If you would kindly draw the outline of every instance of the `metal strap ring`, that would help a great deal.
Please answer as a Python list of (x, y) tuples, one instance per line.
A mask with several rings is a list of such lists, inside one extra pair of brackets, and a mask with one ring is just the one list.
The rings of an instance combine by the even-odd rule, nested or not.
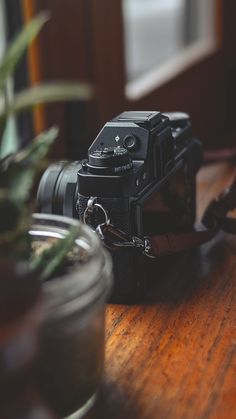
[[(98, 203), (94, 203), (93, 206), (93, 208), (97, 207), (98, 208), (103, 212), (105, 219), (105, 220), (104, 224), (108, 225), (110, 224), (110, 220), (106, 211), (102, 205)], [(87, 206), (84, 212), (83, 216), (83, 220), (84, 224), (87, 224), (87, 217), (89, 212), (91, 215), (91, 208)]]

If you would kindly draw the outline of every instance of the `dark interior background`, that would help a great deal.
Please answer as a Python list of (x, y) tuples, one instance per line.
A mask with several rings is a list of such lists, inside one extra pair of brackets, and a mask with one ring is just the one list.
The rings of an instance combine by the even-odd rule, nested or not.
[(32, 78), (35, 83), (39, 80), (65, 79), (73, 81), (87, 81), (95, 87), (95, 97), (91, 103), (62, 103), (50, 106), (46, 110), (42, 110), (41, 127), (49, 126), (56, 123), (60, 126), (60, 138), (53, 152), (53, 157), (68, 157), (74, 159), (84, 157), (90, 144), (98, 131), (105, 122), (124, 110), (158, 110), (163, 111), (182, 110), (191, 114), (194, 134), (204, 142), (206, 148), (216, 148), (234, 144), (235, 128), (234, 122), (236, 86), (236, 27), (235, 23), (236, 9), (236, 0), (216, 0), (217, 13), (216, 22), (218, 42), (218, 48), (216, 52), (198, 62), (169, 82), (137, 101), (128, 101), (124, 93), (125, 80), (124, 45), (121, 0), (21, 0), (22, 7), (26, 19), (42, 10), (50, 11), (51, 19), (45, 26), (36, 45), (33, 54), (38, 64), (37, 76)]

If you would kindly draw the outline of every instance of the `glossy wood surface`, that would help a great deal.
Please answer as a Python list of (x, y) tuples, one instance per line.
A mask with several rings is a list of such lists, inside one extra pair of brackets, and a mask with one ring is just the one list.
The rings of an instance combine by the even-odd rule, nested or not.
[[(98, 400), (87, 418), (118, 419), (177, 419), (182, 418), (187, 419), (198, 418), (211, 419), (236, 418), (236, 237), (222, 233), (210, 243), (197, 250), (179, 256), (168, 274), (161, 278), (157, 278), (157, 288), (153, 296), (152, 303), (134, 306), (108, 305), (107, 312), (105, 376)], [(235, 168), (224, 164), (203, 168), (198, 175), (198, 192), (199, 214), (203, 211), (209, 200), (230, 183)]]

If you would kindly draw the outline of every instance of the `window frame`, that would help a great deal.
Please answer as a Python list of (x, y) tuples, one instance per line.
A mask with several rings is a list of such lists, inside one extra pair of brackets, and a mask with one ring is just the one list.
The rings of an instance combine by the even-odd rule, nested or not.
[[(185, 13), (184, 22), (186, 22), (186, 27), (183, 28), (183, 38), (186, 40), (186, 44), (181, 51), (177, 51), (172, 57), (167, 58), (154, 67), (154, 66), (145, 72), (134, 78), (126, 81), (125, 90), (125, 94), (128, 100), (133, 100), (140, 99), (149, 93), (171, 80), (203, 59), (218, 51), (221, 39), (220, 41), (217, 32), (216, 24), (215, 24), (213, 37), (210, 37), (202, 39), (201, 38), (194, 40), (190, 31), (190, 26), (192, 27), (188, 21), (187, 16), (198, 15), (198, 17), (205, 11), (201, 9), (206, 6), (206, 3), (189, 0), (184, 2)], [(196, 23), (195, 33), (199, 32), (199, 24)], [(217, 3), (213, 1), (215, 9)], [(124, 0), (123, 3), (123, 14), (124, 12)], [(185, 31), (187, 36), (184, 36)], [(127, 51), (125, 53), (127, 57)]]

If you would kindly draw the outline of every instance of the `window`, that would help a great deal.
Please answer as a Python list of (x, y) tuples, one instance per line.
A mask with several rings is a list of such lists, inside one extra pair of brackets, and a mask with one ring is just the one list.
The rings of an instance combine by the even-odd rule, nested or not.
[(126, 85), (126, 96), (131, 99), (136, 99), (157, 87), (182, 71), (194, 62), (215, 50), (216, 46), (215, 19), (215, 0), (123, 0), (124, 45), (125, 49)]

